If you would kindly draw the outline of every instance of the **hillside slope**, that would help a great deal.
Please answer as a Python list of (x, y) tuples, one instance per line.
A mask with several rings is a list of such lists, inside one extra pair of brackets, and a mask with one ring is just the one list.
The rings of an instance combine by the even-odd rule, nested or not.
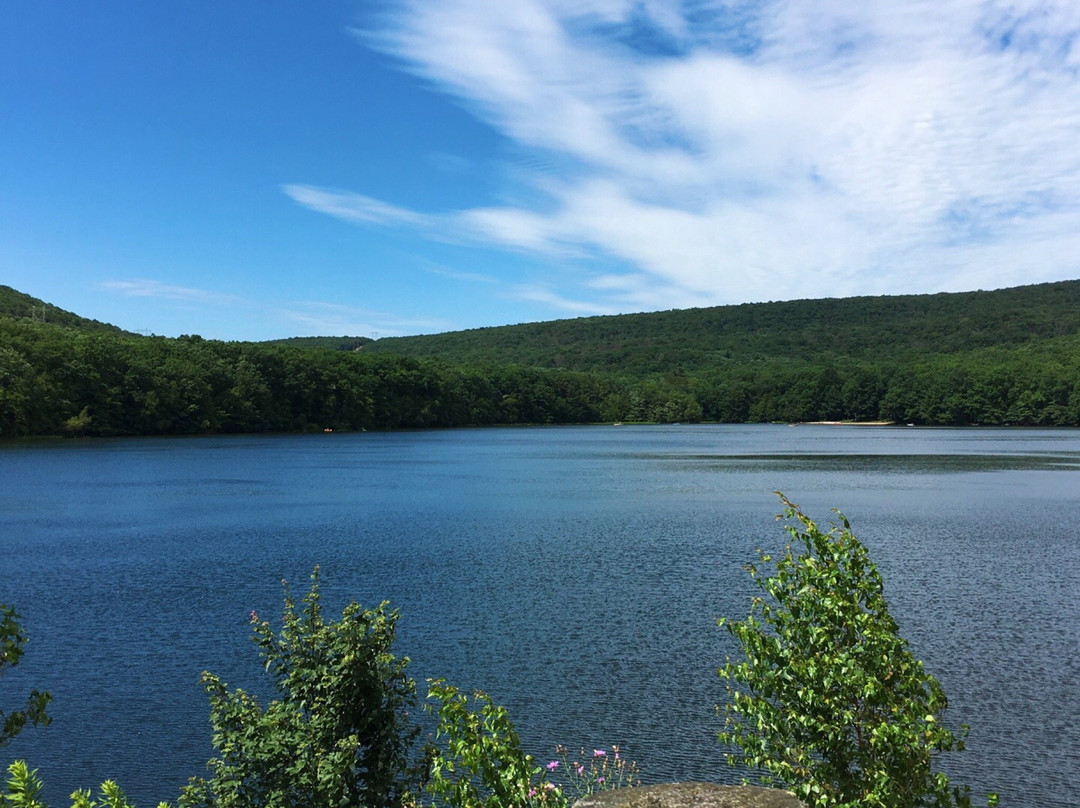
[(364, 346), (364, 352), (396, 353), (414, 357), (435, 357), (458, 363), (516, 364), (593, 371), (623, 372), (635, 375), (676, 371), (697, 372), (726, 365), (786, 359), (820, 362), (845, 357), (852, 359), (914, 361), (923, 356), (953, 354), (993, 347), (1012, 347), (1052, 338), (1080, 334), (1080, 281), (1067, 281), (993, 291), (792, 301), (586, 318), (478, 329), (432, 335), (380, 339)]
[(110, 324), (82, 317), (7, 286), (0, 284), (0, 315), (14, 319), (45, 323), (83, 330), (122, 334), (131, 333)]
[(364, 337), (348, 336), (335, 337), (331, 336), (318, 336), (316, 337), (295, 337), (265, 341), (260, 344), (302, 348), (314, 348), (347, 351), (359, 350), (364, 346), (372, 342), (371, 338)]

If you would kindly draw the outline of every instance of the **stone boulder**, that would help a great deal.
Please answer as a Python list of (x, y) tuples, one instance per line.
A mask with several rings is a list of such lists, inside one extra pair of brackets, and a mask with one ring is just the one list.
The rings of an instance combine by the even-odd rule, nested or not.
[(801, 802), (788, 792), (778, 789), (749, 786), (735, 786), (706, 783), (674, 783), (603, 791), (579, 799), (572, 808), (805, 808)]

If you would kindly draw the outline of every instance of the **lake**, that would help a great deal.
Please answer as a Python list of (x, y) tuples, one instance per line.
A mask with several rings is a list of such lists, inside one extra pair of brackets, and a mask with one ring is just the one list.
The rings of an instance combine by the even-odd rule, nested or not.
[(641, 767), (644, 780), (737, 780), (716, 740), (724, 689), (715, 671), (735, 649), (714, 618), (745, 616), (754, 589), (743, 567), (761, 547), (782, 548), (777, 489), (822, 523), (842, 509), (882, 570), (890, 606), (914, 652), (946, 687), (949, 723), (971, 725), (967, 751), (951, 756), (945, 769), (979, 793), (997, 789), (1005, 806), (1073, 806), (1080, 792), (1080, 431), (764, 425), (676, 425), (529, 428), (284, 436), (42, 441), (0, 445), (0, 601), (16, 604), (31, 640), (21, 664), (0, 677), (0, 706), (12, 710), (32, 685), (53, 691), (52, 727), (27, 730), (0, 753), (0, 764), (18, 757), (41, 769), (49, 802), (58, 807), (72, 790), (115, 778), (141, 808), (172, 798), (210, 756), (208, 708), (197, 679), (204, 668), (245, 689), (266, 689), (247, 620), (253, 608), (266, 618), (280, 614), (283, 578), (302, 596), (314, 565), (321, 564), (324, 605), (337, 613), (350, 599), (371, 606), (387, 598), (401, 610), (397, 652), (410, 656), (414, 677), (444, 676), (462, 688), (483, 688), (508, 707), (527, 747), (543, 760), (558, 743), (591, 748), (618, 743)]

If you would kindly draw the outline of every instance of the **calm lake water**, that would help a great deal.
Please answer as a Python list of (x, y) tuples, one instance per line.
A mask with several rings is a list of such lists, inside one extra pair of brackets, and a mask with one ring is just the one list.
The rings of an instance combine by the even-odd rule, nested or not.
[(743, 567), (759, 547), (782, 547), (776, 488), (824, 523), (835, 506), (844, 512), (882, 570), (892, 610), (913, 648), (950, 695), (949, 721), (971, 726), (968, 748), (945, 767), (977, 793), (999, 790), (1004, 806), (1074, 806), (1080, 794), (1080, 431), (968, 430), (865, 427), (698, 426), (497, 429), (378, 434), (34, 442), (0, 445), (0, 602), (16, 603), (31, 639), (24, 661), (0, 679), (0, 705), (12, 709), (33, 685), (53, 691), (52, 727), (28, 730), (0, 753), (0, 764), (20, 756), (42, 770), (50, 803), (60, 805), (71, 791), (113, 777), (142, 808), (173, 798), (211, 754), (207, 705), (197, 680), (205, 668), (256, 692), (265, 685), (247, 624), (250, 611), (279, 615), (283, 577), (302, 595), (314, 564), (322, 567), (324, 603), (335, 611), (352, 599), (371, 606), (386, 598), (401, 609), (397, 650), (411, 657), (415, 677), (443, 676), (463, 688), (483, 688), (508, 707), (528, 748), (544, 758), (557, 743), (590, 748), (618, 743), (642, 768), (644, 780), (737, 780), (716, 740), (723, 689), (715, 670), (735, 649), (714, 618), (745, 616), (752, 587)]

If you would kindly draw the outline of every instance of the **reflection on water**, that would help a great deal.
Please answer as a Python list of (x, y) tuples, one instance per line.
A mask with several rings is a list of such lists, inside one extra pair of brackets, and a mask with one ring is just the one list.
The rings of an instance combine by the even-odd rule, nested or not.
[(196, 681), (203, 668), (258, 691), (261, 671), (248, 638), (248, 612), (276, 613), (283, 576), (299, 591), (315, 563), (322, 564), (327, 605), (390, 600), (402, 610), (398, 650), (411, 656), (416, 677), (442, 675), (464, 688), (483, 687), (509, 707), (527, 744), (540, 756), (557, 744), (596, 746), (617, 742), (641, 764), (646, 780), (733, 780), (715, 739), (723, 691), (715, 670), (734, 649), (713, 618), (745, 615), (752, 587), (742, 567), (761, 546), (782, 545), (773, 490), (781, 490), (824, 522), (836, 506), (846, 513), (884, 572), (890, 604), (913, 648), (947, 688), (951, 720), (972, 725), (969, 748), (948, 765), (978, 791), (999, 790), (1006, 805), (1066, 806), (1080, 789), (1080, 497), (1080, 431), (749, 426), (501, 429), (381, 434), (45, 442), (0, 446), (0, 539), (4, 553), (3, 600), (17, 603), (33, 640), (22, 663), (1, 681), (3, 705), (32, 685), (52, 689), (54, 725), (27, 732), (3, 751), (40, 767), (55, 805), (75, 788), (117, 778), (140, 806), (171, 798), (210, 755), (207, 707)]

